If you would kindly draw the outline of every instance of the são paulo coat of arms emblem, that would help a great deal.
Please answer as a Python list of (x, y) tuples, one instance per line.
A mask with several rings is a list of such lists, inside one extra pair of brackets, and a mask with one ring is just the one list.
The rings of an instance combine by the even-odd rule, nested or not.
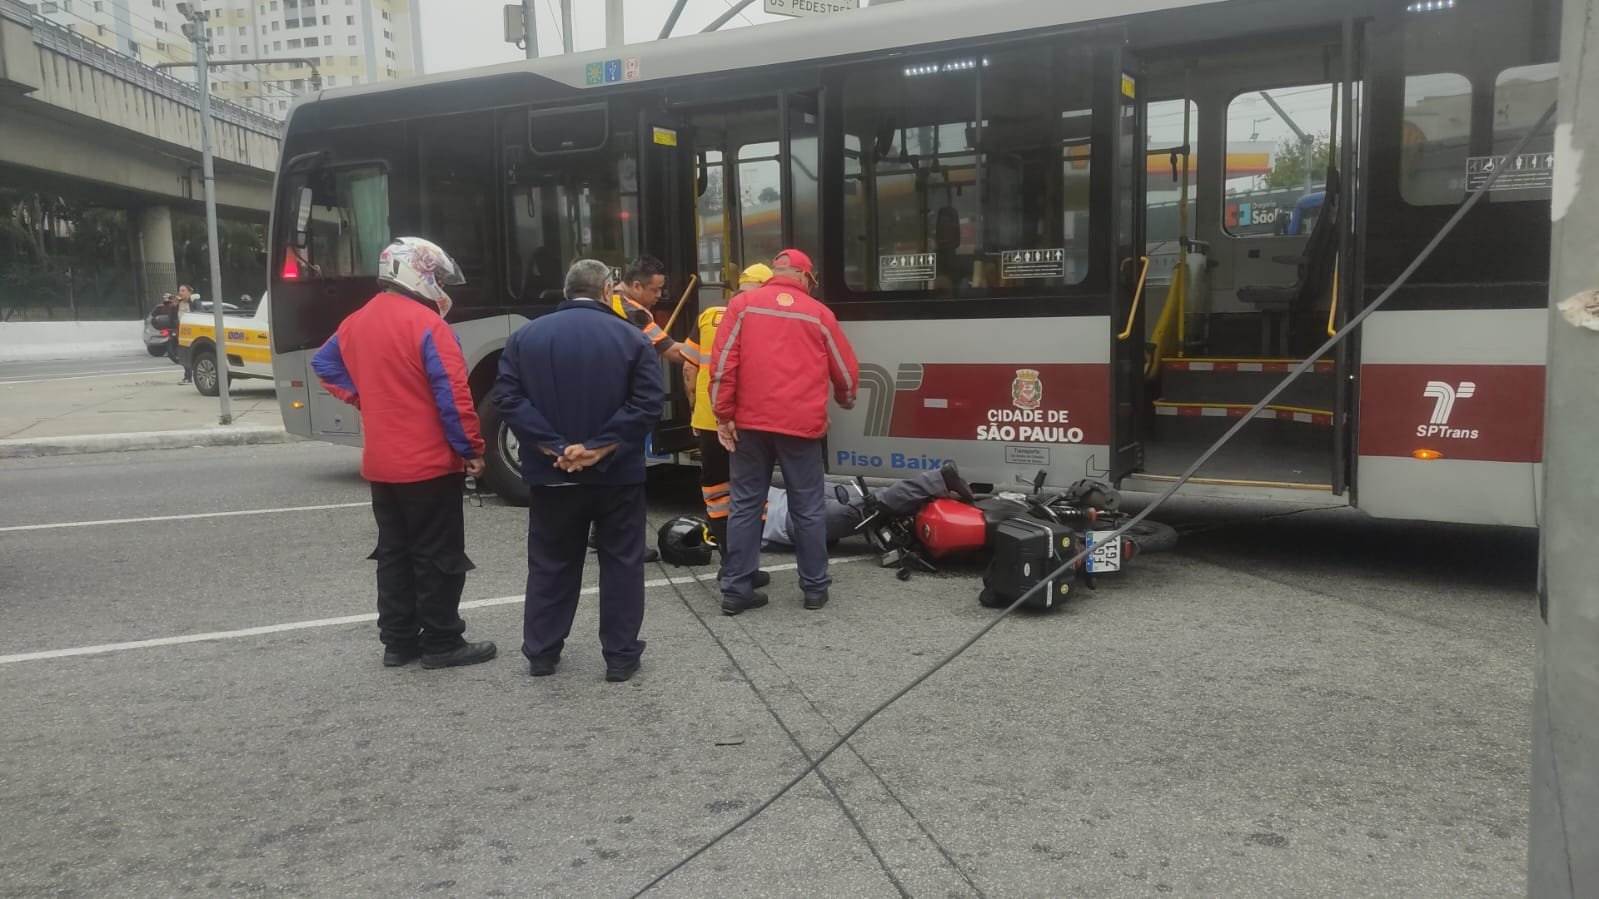
[(1022, 369), (1017, 371), (1011, 387), (1012, 401), (1016, 408), (1024, 410), (1036, 410), (1041, 406), (1043, 398), (1043, 389), (1039, 371), (1030, 369)]

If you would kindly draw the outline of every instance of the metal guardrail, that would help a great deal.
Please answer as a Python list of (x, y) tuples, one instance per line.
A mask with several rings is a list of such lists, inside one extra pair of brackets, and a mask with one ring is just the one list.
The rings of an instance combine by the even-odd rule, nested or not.
[[(0, 16), (25, 24), (32, 30), (34, 43), (198, 111), (200, 98), (197, 86), (165, 74), (131, 57), (84, 37), (38, 14), (18, 0), (0, 0)], [(213, 118), (240, 126), (277, 139), (281, 138), (284, 121), (241, 105), (212, 97)]]

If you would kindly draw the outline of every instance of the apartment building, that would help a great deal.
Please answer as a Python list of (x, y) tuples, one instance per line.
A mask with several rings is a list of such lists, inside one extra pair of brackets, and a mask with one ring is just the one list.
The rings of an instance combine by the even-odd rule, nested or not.
[[(219, 67), (213, 72), (214, 95), (276, 115), (284, 114), (296, 96), (310, 89), (314, 70), (328, 87), (405, 78), (421, 74), (419, 0), (191, 0), (205, 13), (212, 58), (221, 63), (249, 59), (271, 60), (260, 65)], [(31, 4), (45, 18), (148, 64), (193, 60), (192, 48), (183, 33), (176, 0), (51, 0)]]

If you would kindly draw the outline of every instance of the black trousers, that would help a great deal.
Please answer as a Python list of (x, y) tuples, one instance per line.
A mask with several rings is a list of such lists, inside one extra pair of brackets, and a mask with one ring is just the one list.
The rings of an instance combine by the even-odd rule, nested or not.
[(168, 342), (167, 357), (176, 364), (180, 365), (183, 368), (185, 380), (191, 378), (192, 374), (192, 370), (190, 366), (184, 362), (181, 352), (178, 338), (174, 337)]
[(467, 572), (475, 567), (464, 551), (463, 474), (452, 474), (440, 478), (408, 484), (371, 483), (372, 505), (378, 528), (378, 545), (370, 557), (377, 562), (378, 620), (381, 640), (389, 649), (418, 650), (427, 653), (448, 652), (464, 644), (464, 623), (458, 613)]
[(527, 577), (523, 653), (530, 658), (560, 654), (571, 629), (580, 596), (589, 530), (592, 524), (598, 537), (599, 583), (599, 635), (604, 658), (609, 666), (622, 667), (638, 659), (646, 644), (638, 636), (644, 617), (644, 560), (646, 517), (645, 485), (612, 485), (533, 486), (529, 512)]

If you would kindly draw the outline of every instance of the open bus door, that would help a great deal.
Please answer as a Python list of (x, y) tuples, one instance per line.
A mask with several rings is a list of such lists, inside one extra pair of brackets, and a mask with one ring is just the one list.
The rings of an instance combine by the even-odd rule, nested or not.
[[(669, 336), (681, 342), (688, 337), (698, 317), (697, 288), (690, 290), (691, 281), (697, 281), (695, 202), (696, 170), (692, 139), (685, 120), (665, 111), (646, 109), (640, 113), (640, 141), (638, 181), (641, 251), (662, 260), (667, 270), (667, 283), (655, 311), (657, 323), (664, 327), (670, 322)], [(684, 451), (696, 444), (690, 425), (691, 411), (678, 366), (662, 360), (663, 376), (667, 399), (662, 418), (653, 435), (650, 448), (656, 456)]]
[[(1357, 312), (1363, 292), (1363, 241), (1364, 227), (1370, 105), (1364, 48), (1371, 24), (1345, 19), (1341, 37), (1341, 58), (1336, 129), (1343, 138), (1337, 141), (1338, 167), (1344, 176), (1343, 207), (1339, 219), (1337, 260), (1326, 332), (1329, 337)], [(1357, 448), (1353, 423), (1356, 400), (1356, 377), (1359, 362), (1357, 346), (1353, 340), (1343, 340), (1334, 351), (1336, 384), (1333, 411), (1334, 448), (1330, 482), (1333, 495), (1353, 494)]]
[(1111, 457), (1108, 474), (1115, 482), (1137, 470), (1143, 465), (1145, 322), (1145, 296), (1149, 259), (1142, 254), (1146, 179), (1144, 105), (1139, 88), (1140, 79), (1135, 61), (1124, 52), (1115, 68), (1112, 136), (1115, 156), (1114, 201), (1115, 266), (1111, 323)]

